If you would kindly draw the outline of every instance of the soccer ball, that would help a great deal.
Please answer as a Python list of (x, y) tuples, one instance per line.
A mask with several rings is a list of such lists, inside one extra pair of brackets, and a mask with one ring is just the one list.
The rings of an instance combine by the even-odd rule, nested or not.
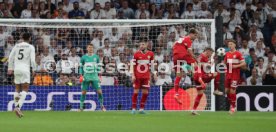
[(219, 56), (223, 56), (227, 53), (224, 52), (226, 52), (224, 48), (220, 47), (222, 48), (218, 48), (217, 51), (217, 55)]

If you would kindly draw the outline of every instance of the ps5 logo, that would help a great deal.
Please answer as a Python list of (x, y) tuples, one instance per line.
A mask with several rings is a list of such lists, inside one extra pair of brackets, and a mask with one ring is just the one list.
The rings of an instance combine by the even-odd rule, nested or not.
[[(56, 97), (59, 96), (64, 96), (60, 98), (64, 98), (66, 94), (66, 92), (49, 92), (46, 99), (47, 103), (47, 107), (46, 105), (45, 108), (39, 109), (33, 109), (36, 111), (49, 111), (51, 110), (51, 106), (50, 105), (52, 101), (54, 96)], [(79, 103), (80, 103), (80, 100), (77, 100), (73, 98), (81, 95), (81, 92), (68, 92), (68, 101), (70, 104)], [(36, 102), (39, 97), (33, 92), (28, 92), (28, 96), (30, 96), (30, 98), (29, 100), (25, 100), (25, 102), (24, 102), (26, 105), (31, 104)], [(85, 111), (95, 111), (97, 106), (95, 101), (93, 100), (85, 100), (84, 103), (92, 105), (91, 106), (90, 108), (86, 108)], [(12, 100), (8, 102), (7, 111), (11, 111), (13, 110), (14, 100)], [(87, 92), (86, 96), (91, 95), (96, 95), (96, 93), (94, 92)], [(14, 94), (14, 92), (8, 92), (8, 95), (13, 96)], [(79, 109), (71, 109), (71, 111), (76, 111)], [(42, 103), (41, 105), (43, 105)]]

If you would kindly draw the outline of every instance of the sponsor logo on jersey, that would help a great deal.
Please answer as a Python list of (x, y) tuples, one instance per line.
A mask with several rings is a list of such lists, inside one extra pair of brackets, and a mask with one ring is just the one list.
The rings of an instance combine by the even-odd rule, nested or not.
[(137, 60), (138, 64), (149, 64), (149, 60), (138, 60), (138, 62)]

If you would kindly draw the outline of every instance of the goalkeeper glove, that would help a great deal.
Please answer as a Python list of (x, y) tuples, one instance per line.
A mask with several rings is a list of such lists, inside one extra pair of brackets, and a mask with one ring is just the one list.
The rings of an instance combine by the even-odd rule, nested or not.
[(82, 75), (80, 75), (79, 80), (80, 83), (82, 83), (84, 79)]

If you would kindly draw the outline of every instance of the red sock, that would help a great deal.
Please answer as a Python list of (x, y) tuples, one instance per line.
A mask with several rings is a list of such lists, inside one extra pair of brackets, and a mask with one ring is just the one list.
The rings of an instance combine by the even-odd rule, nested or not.
[(193, 105), (193, 110), (196, 110), (198, 106), (203, 95), (204, 94), (198, 94), (195, 99), (194, 106)]
[(140, 103), (140, 109), (144, 109), (146, 101), (147, 101), (148, 93), (143, 93), (142, 96)]
[(230, 105), (231, 105), (231, 99), (232, 101), (231, 97), (231, 94), (229, 93), (227, 93), (227, 98)]
[(231, 107), (235, 108), (236, 106), (236, 94), (230, 94), (231, 98), (231, 104), (230, 102)]
[(179, 86), (180, 80), (181, 82), (181, 77), (178, 77), (178, 75), (175, 79), (174, 84), (175, 92), (178, 93)]
[(133, 93), (132, 100), (132, 109), (136, 109), (137, 103), (137, 101), (138, 93)]

